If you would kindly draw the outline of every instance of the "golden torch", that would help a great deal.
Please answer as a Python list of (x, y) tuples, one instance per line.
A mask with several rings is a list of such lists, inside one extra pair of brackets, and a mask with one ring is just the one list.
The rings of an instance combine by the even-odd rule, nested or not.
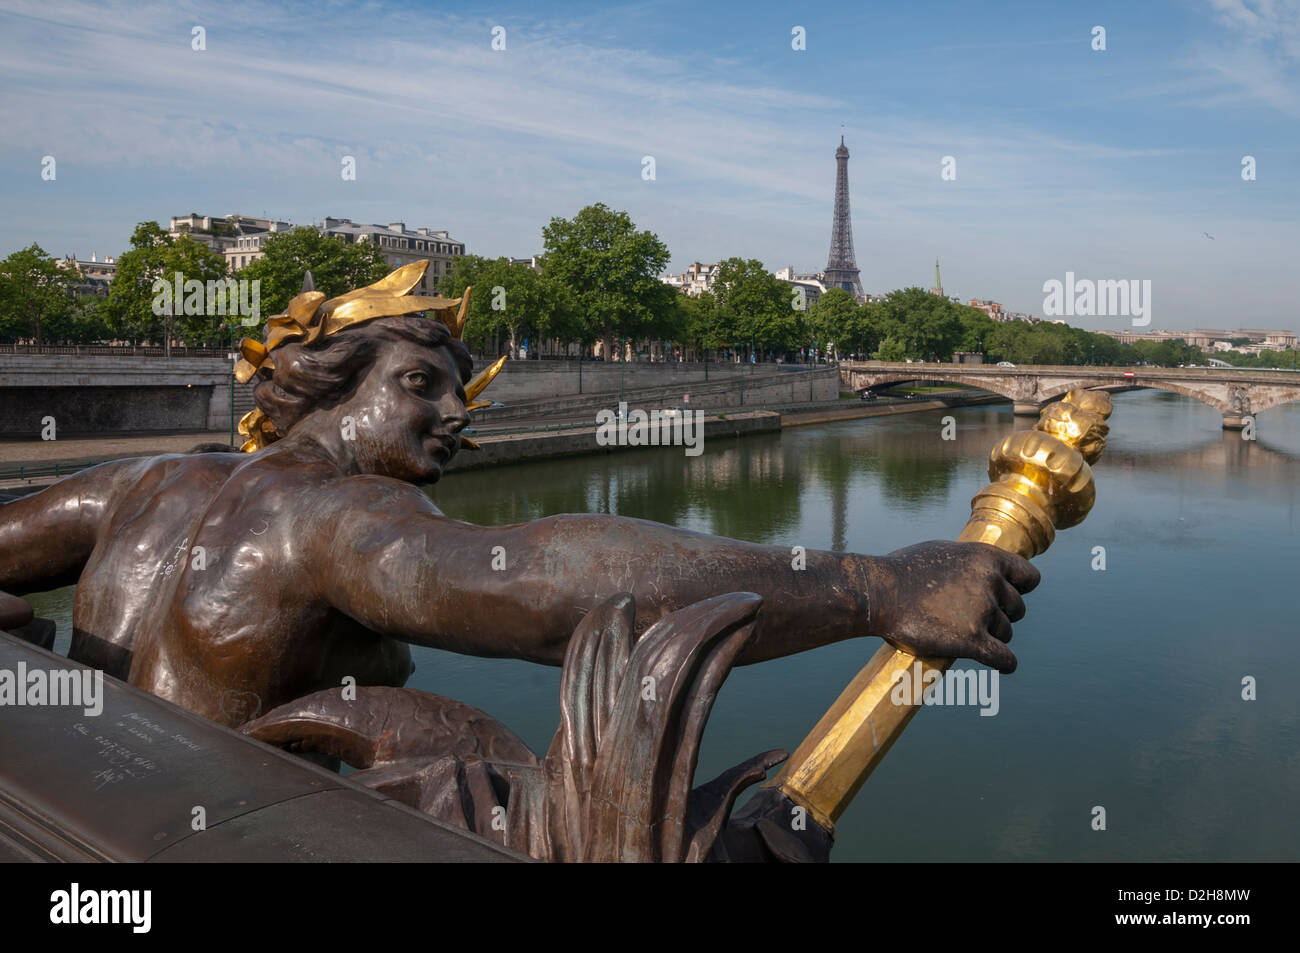
[[(1044, 408), (1034, 429), (1011, 434), (992, 449), (988, 472), (991, 481), (972, 500), (972, 514), (958, 541), (984, 542), (1028, 559), (1048, 549), (1056, 530), (1078, 525), (1096, 500), (1092, 467), (1104, 448), (1112, 405), (1107, 393), (1077, 389)], [(897, 704), (890, 696), (895, 685), (921, 663), (923, 684), (929, 683), (931, 670), (941, 678), (953, 659), (920, 659), (906, 650), (886, 644), (873, 656), (799, 746), (780, 773), (763, 786), (776, 787), (829, 831), (919, 708), (923, 699), (914, 697), (909, 704)]]

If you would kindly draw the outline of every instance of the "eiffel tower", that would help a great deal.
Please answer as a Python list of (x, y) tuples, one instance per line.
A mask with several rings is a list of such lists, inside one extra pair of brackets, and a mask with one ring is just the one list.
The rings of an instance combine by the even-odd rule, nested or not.
[(841, 142), (835, 153), (837, 166), (833, 220), (829, 259), (825, 271), (824, 283), (828, 288), (837, 287), (848, 291), (856, 297), (864, 295), (855, 258), (852, 236), (847, 166), (849, 155), (842, 133)]

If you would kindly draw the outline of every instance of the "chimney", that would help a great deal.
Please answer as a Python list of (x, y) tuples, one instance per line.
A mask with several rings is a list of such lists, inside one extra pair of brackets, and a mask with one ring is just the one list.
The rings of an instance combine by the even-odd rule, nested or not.
[(405, 222), (391, 222), (387, 225), (389, 229), (400, 232), (405, 232)]

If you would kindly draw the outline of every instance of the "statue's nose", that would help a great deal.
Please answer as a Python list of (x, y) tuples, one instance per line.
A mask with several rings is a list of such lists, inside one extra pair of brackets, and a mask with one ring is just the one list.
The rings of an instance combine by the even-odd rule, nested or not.
[(453, 434), (458, 433), (470, 424), (469, 416), (464, 404), (454, 396), (450, 396), (444, 403), (444, 411), (442, 415), (443, 422)]

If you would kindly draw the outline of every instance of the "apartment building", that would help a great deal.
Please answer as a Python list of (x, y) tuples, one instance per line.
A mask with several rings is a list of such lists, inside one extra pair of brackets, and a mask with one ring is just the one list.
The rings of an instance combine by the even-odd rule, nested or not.
[(455, 258), (465, 254), (464, 243), (452, 238), (446, 230), (433, 230), (423, 227), (411, 230), (402, 222), (393, 222), (385, 225), (353, 223), (350, 219), (327, 217), (319, 228), (323, 234), (338, 237), (347, 242), (369, 242), (379, 247), (391, 267), (395, 268), (420, 260), (430, 261), (425, 275), (414, 293), (431, 294), (436, 291), (440, 279), (448, 274)]
[(77, 294), (90, 294), (107, 295), (112, 279), (116, 273), (117, 267), (115, 259), (106, 255), (102, 260), (98, 258), (97, 253), (92, 253), (89, 260), (77, 258), (75, 253), (57, 261), (58, 265), (75, 273), (76, 278), (68, 283), (70, 290)]
[(168, 234), (174, 237), (184, 234), (224, 256), (229, 272), (237, 271), (264, 255), (264, 243), (272, 234), (295, 227), (290, 223), (274, 219), (234, 214), (223, 217), (191, 214), (171, 217)]
[(695, 297), (711, 289), (717, 274), (718, 263), (707, 264), (694, 261), (682, 274), (666, 274), (662, 276), (661, 280), (678, 290)]
[[(392, 269), (424, 258), (430, 263), (417, 293), (432, 294), (440, 279), (449, 272), (454, 258), (465, 253), (464, 244), (450, 236), (448, 232), (422, 228), (408, 230), (404, 222), (393, 222), (386, 225), (355, 223), (347, 218), (326, 217), (323, 222), (314, 226), (321, 234), (335, 236), (346, 242), (369, 242), (378, 246)], [(296, 227), (291, 223), (275, 219), (238, 215), (220, 217), (191, 214), (171, 217), (169, 232), (173, 236), (187, 234), (225, 257), (228, 269), (233, 273), (264, 256), (266, 243), (275, 235)]]
[(792, 266), (788, 266), (775, 272), (774, 276), (780, 280), (789, 283), (792, 287), (804, 289), (805, 307), (812, 307), (826, 291), (827, 287), (824, 281), (825, 273), (794, 273)]

